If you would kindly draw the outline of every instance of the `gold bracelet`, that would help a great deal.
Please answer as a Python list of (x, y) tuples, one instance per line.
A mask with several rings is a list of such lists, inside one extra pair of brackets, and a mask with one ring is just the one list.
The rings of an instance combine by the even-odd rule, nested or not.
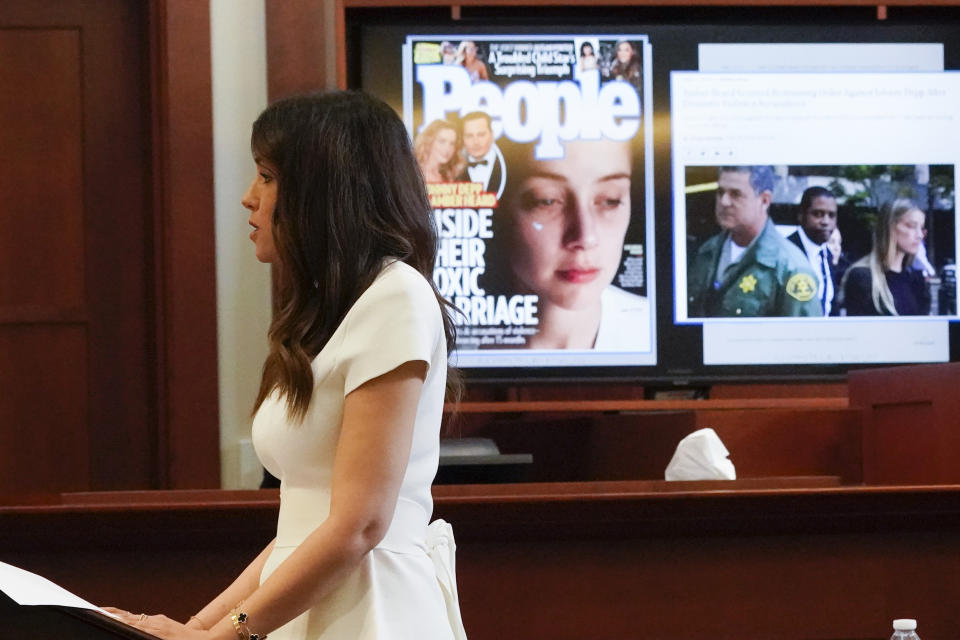
[(230, 618), (239, 640), (267, 640), (268, 635), (261, 635), (257, 633), (251, 632), (247, 626), (248, 615), (241, 610), (242, 601), (231, 611)]
[(246, 640), (238, 618), (238, 615), (232, 611), (230, 617), (232, 623), (239, 640)]

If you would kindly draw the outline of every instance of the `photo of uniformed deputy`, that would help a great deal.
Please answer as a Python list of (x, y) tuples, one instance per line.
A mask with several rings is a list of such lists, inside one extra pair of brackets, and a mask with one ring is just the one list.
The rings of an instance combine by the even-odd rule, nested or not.
[(779, 233), (768, 213), (774, 185), (774, 172), (771, 166), (731, 166), (719, 167), (715, 203), (715, 218), (722, 231), (706, 240), (693, 254), (687, 271), (688, 317), (777, 317), (822, 316), (822, 306), (817, 296), (819, 282), (803, 252)]

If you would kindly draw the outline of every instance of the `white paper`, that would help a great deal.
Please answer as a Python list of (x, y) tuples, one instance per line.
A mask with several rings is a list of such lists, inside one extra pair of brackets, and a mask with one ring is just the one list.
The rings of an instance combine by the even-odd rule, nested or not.
[(93, 610), (107, 615), (111, 614), (73, 594), (45, 578), (6, 563), (0, 562), (0, 590), (20, 605), (56, 605)]

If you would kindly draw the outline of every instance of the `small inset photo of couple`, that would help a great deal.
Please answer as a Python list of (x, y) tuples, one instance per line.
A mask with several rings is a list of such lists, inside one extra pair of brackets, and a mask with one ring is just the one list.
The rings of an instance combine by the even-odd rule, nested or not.
[(426, 183), (461, 182), (482, 183), (484, 192), (494, 193), (498, 199), (503, 193), (506, 175), (503, 155), (494, 140), (491, 117), (481, 110), (464, 114), (457, 122), (443, 119), (432, 120), (415, 138), (414, 150)]

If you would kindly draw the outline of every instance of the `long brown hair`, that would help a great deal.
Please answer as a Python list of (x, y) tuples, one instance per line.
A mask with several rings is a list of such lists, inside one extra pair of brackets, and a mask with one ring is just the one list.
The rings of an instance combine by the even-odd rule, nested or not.
[(276, 389), (285, 399), (291, 416), (303, 418), (313, 393), (312, 359), (322, 350), (350, 308), (380, 273), (386, 258), (396, 258), (417, 270), (431, 283), (441, 309), (448, 350), (454, 347), (455, 331), (449, 308), (431, 280), (438, 241), (431, 209), (405, 126), (387, 104), (363, 93), (334, 91), (288, 98), (272, 104), (254, 121), (251, 144), (254, 157), (277, 173), (278, 195), (271, 226), (278, 257), (278, 307), (269, 332), (270, 352), (266, 359), (255, 409)]
[(899, 198), (885, 203), (881, 206), (873, 231), (873, 245), (870, 254), (857, 261), (853, 266), (869, 268), (871, 275), (871, 297), (874, 307), (879, 314), (899, 315), (895, 305), (895, 300), (887, 282), (885, 273), (892, 268), (902, 269), (912, 264), (915, 258), (913, 254), (905, 253), (900, 265), (892, 265), (888, 263), (890, 251), (895, 243), (894, 228), (903, 216), (912, 211), (920, 209), (911, 199)]
[(414, 153), (421, 167), (425, 165), (430, 156), (433, 144), (441, 131), (446, 130), (452, 130), (456, 136), (455, 143), (456, 150), (451, 159), (439, 167), (438, 172), (445, 181), (454, 181), (466, 166), (466, 161), (460, 152), (462, 145), (461, 135), (457, 127), (447, 121), (438, 119), (430, 123), (417, 137), (414, 142)]

